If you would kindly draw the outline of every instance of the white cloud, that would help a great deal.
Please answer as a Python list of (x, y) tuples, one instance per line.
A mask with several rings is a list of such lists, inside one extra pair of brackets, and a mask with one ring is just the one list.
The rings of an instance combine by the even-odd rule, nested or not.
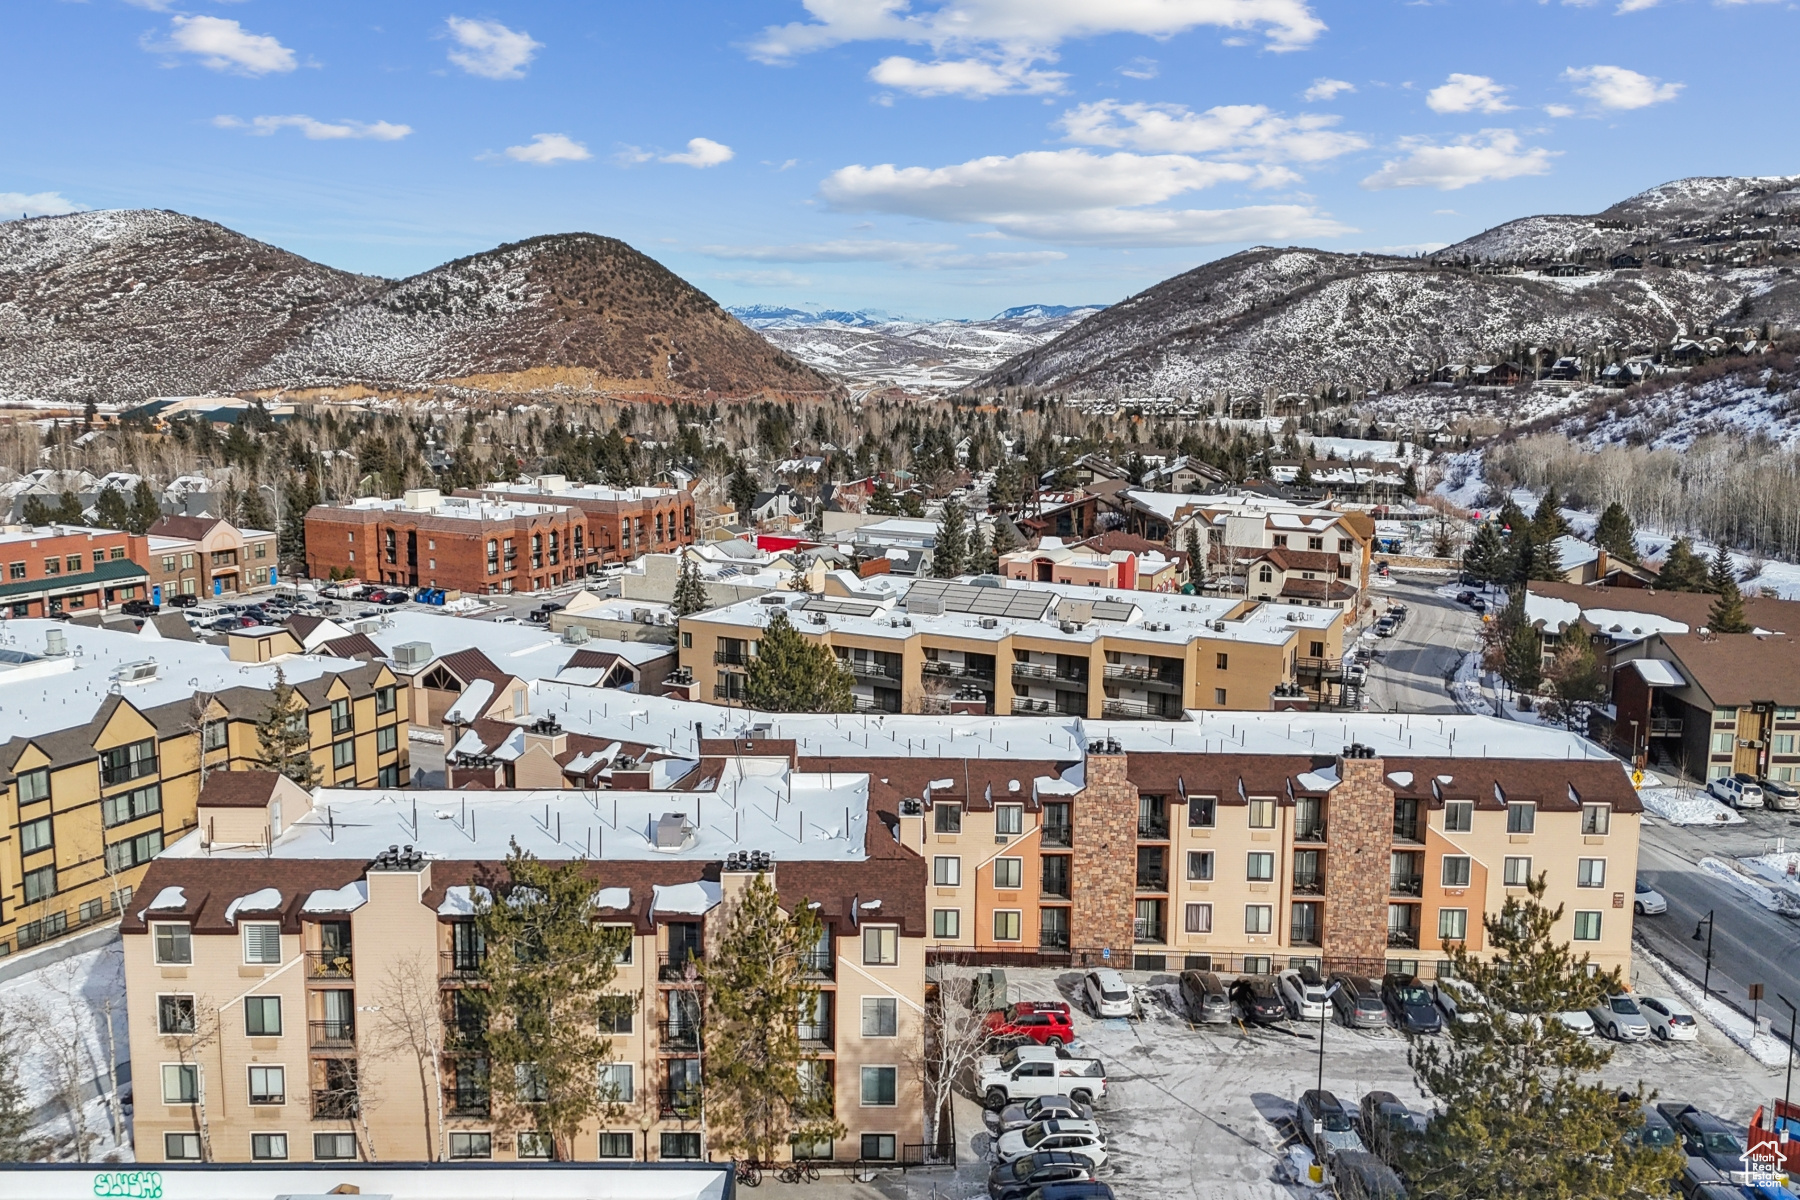
[(347, 119), (334, 122), (320, 121), (305, 115), (258, 116), (246, 121), (226, 115), (213, 118), (213, 124), (218, 128), (244, 129), (260, 136), (269, 136), (284, 128), (299, 129), (308, 140), (340, 140), (363, 139), (383, 141), (399, 141), (414, 132), (411, 126), (383, 121), (368, 123)]
[(1209, 154), (1225, 158), (1282, 161), (1319, 162), (1368, 146), (1361, 136), (1331, 129), (1341, 119), (1335, 115), (1307, 114), (1289, 118), (1260, 105), (1219, 106), (1197, 114), (1181, 105), (1128, 103), (1106, 100), (1079, 106), (1065, 113), (1058, 123), (1070, 142), (1123, 149), (1186, 154)]
[(1566, 118), (1574, 116), (1576, 111), (1572, 106), (1552, 103), (1544, 106), (1544, 112), (1554, 118)]
[(1622, 0), (1615, 11), (1618, 16), (1634, 12), (1647, 10), (1658, 6), (1660, 0)]
[(1128, 77), (1141, 80), (1148, 80), (1156, 78), (1159, 74), (1159, 67), (1156, 60), (1140, 56), (1118, 69), (1119, 73)]
[(734, 246), (716, 245), (698, 247), (701, 253), (718, 259), (767, 262), (804, 263), (860, 262), (899, 262), (948, 253), (957, 249), (954, 244), (870, 239), (835, 239), (819, 242), (779, 245)]
[(658, 160), (665, 163), (691, 166), (697, 168), (706, 168), (719, 165), (732, 159), (735, 152), (728, 146), (704, 137), (696, 137), (689, 140), (686, 151), (662, 155)]
[(146, 48), (158, 52), (195, 55), (206, 68), (254, 76), (293, 71), (297, 65), (296, 54), (272, 36), (249, 33), (238, 21), (209, 16), (172, 16), (170, 33), (167, 41), (157, 43), (145, 42)]
[(452, 16), (447, 19), (447, 31), (458, 47), (448, 52), (449, 61), (471, 74), (497, 80), (521, 78), (542, 45), (523, 30), (515, 31), (498, 22), (469, 19)]
[(794, 288), (811, 286), (811, 278), (784, 269), (770, 270), (712, 272), (711, 278), (763, 288)]
[(1613, 110), (1632, 110), (1675, 99), (1685, 85), (1678, 83), (1663, 83), (1656, 78), (1616, 66), (1595, 65), (1590, 67), (1568, 69), (1562, 74), (1565, 80), (1578, 85), (1574, 90), (1579, 94), (1588, 97), (1603, 108)]
[(527, 144), (508, 147), (505, 151), (506, 156), (516, 161), (537, 165), (549, 165), (560, 162), (586, 160), (593, 157), (585, 145), (559, 133), (538, 133)]
[(58, 192), (44, 192), (28, 194), (17, 192), (0, 192), (0, 218), (9, 219), (16, 213), (28, 216), (45, 216), (62, 215), (86, 210), (85, 206), (69, 201)]
[(1451, 73), (1445, 84), (1429, 91), (1426, 104), (1435, 112), (1448, 114), (1473, 112), (1494, 113), (1509, 111), (1513, 106), (1506, 103), (1507, 87), (1486, 76), (1458, 73)]
[(1062, 91), (1066, 75), (1060, 72), (1033, 70), (1028, 59), (994, 60), (975, 58), (922, 62), (903, 56), (893, 56), (881, 60), (869, 73), (869, 78), (879, 84), (925, 97), (949, 95), (977, 98), (1007, 94), (1042, 94)]
[(935, 8), (913, 12), (905, 0), (802, 0), (812, 20), (768, 27), (746, 48), (754, 58), (780, 64), (807, 52), (858, 41), (891, 40), (930, 45), (939, 50), (947, 46), (1002, 48), (1010, 54), (1044, 58), (1065, 40), (1126, 32), (1163, 39), (1203, 26), (1265, 33), (1270, 50), (1294, 50), (1312, 43), (1326, 27), (1303, 0), (1049, 0), (941, 0)]
[(1143, 207), (1222, 182), (1255, 182), (1260, 172), (1246, 164), (1206, 161), (1183, 155), (1095, 154), (1082, 148), (987, 157), (945, 167), (849, 166), (832, 173), (820, 186), (827, 203), (842, 211), (881, 212), (943, 221), (988, 224), (1009, 235), (1067, 244), (1168, 246), (1332, 236), (1346, 231), (1344, 226), (1304, 206), (1258, 206), (1226, 210), (1175, 210)]
[(1302, 98), (1309, 102), (1320, 102), (1333, 100), (1340, 94), (1357, 92), (1355, 86), (1347, 81), (1325, 78), (1319, 78), (1302, 94)]
[(1554, 152), (1539, 148), (1526, 148), (1513, 130), (1489, 128), (1476, 135), (1466, 135), (1447, 145), (1439, 145), (1423, 138), (1402, 139), (1400, 146), (1406, 157), (1388, 161), (1379, 171), (1360, 181), (1363, 188), (1373, 190), (1409, 187), (1433, 187), (1442, 190), (1457, 190), (1476, 183), (1548, 173)]

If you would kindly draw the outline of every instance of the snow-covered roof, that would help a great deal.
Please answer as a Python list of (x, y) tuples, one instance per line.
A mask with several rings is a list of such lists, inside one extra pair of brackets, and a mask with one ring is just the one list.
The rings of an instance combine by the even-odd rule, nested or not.
[(357, 880), (337, 889), (318, 889), (309, 894), (302, 907), (304, 913), (313, 914), (354, 912), (368, 902), (368, 886), (366, 880)]
[(477, 912), (477, 902), (492, 903), (492, 892), (485, 887), (477, 885), (454, 885), (446, 888), (437, 910), (439, 916), (472, 916)]
[(266, 887), (249, 894), (235, 898), (228, 905), (225, 911), (224, 918), (227, 924), (235, 924), (236, 915), (240, 912), (247, 913), (265, 913), (278, 911), (282, 904), (282, 894), (278, 888)]
[(606, 887), (598, 890), (593, 897), (593, 907), (602, 910), (628, 910), (631, 905), (631, 890), (626, 887)]
[(444, 715), (443, 720), (446, 725), (468, 724), (478, 719), (494, 697), (495, 689), (493, 682), (487, 679), (475, 679), (468, 685)]
[(1557, 553), (1557, 561), (1560, 569), (1566, 571), (1598, 560), (1600, 552), (1598, 548), (1587, 542), (1571, 535), (1562, 535), (1552, 543)]
[(1575, 603), (1541, 595), (1527, 589), (1524, 601), (1525, 616), (1528, 623), (1541, 624), (1546, 631), (1559, 634), (1582, 617), (1581, 607)]
[(1672, 663), (1659, 659), (1639, 658), (1629, 660), (1623, 665), (1636, 671), (1648, 686), (1685, 687), (1686, 681)]
[(654, 886), (651, 910), (653, 914), (703, 915), (722, 902), (722, 887), (718, 882), (702, 880), (683, 884)]

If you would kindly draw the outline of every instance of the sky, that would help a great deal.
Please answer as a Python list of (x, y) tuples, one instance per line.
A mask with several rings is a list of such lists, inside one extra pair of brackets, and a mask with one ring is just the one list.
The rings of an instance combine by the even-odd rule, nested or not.
[(1112, 303), (1193, 266), (1259, 244), (1410, 253), (1449, 244), (1506, 220), (1541, 212), (1594, 212), (1649, 186), (1682, 176), (1800, 174), (1800, 79), (1790, 66), (1800, 24), (1795, 0), (708, 0), (501, 3), (316, 0), (9, 0), (0, 42), (0, 216), (157, 207), (198, 215), (335, 267), (396, 278), (534, 234), (589, 231), (625, 239), (725, 303), (869, 309), (920, 317), (982, 318), (1012, 305)]

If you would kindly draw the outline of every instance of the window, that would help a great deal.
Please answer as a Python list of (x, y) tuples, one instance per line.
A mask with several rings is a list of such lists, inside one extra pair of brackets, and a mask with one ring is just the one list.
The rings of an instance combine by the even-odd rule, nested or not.
[[(180, 565), (182, 570), (192, 569), (195, 564), (195, 556), (191, 553), (185, 553), (180, 556), (181, 561)], [(352, 541), (355, 535), (350, 535)]]
[(618, 1159), (629, 1160), (634, 1156), (632, 1133), (603, 1132), (599, 1134), (598, 1157), (602, 1159)]
[(1017, 910), (996, 910), (994, 914), (994, 937), (996, 941), (1018, 941), (1021, 936), (1021, 913)]
[(1218, 652), (1215, 657), (1215, 667), (1219, 670), (1228, 670), (1228, 654), (1224, 652)]
[(1227, 697), (1227, 689), (1223, 688), (1214, 688), (1215, 704), (1221, 707), (1226, 706), (1228, 702)]
[(1269, 852), (1251, 852), (1247, 856), (1246, 878), (1250, 881), (1272, 881), (1274, 873), (1274, 854)]
[(1471, 860), (1468, 856), (1456, 855), (1448, 855), (1443, 858), (1441, 882), (1444, 888), (1466, 888), (1470, 886), (1471, 870)]
[(102, 751), (99, 756), (102, 786), (111, 786), (155, 773), (158, 765), (155, 739), (146, 739), (139, 742)]
[(195, 1001), (192, 995), (161, 995), (157, 997), (158, 1029), (160, 1034), (169, 1035), (193, 1034), (195, 1030)]
[(61, 562), (59, 558), (52, 557), (45, 560), (44, 567), (46, 575), (59, 575), (61, 572)]
[(163, 832), (159, 829), (106, 845), (106, 864), (110, 871), (118, 872), (148, 862), (163, 849)]
[(659, 1159), (666, 1160), (699, 1159), (701, 1151), (701, 1139), (698, 1131), (692, 1132), (665, 1132), (660, 1135), (660, 1144)]
[(863, 961), (865, 965), (897, 965), (898, 927), (889, 926), (867, 927), (863, 930)]
[[(161, 811), (159, 785), (152, 785), (130, 792), (101, 799), (104, 826), (109, 828), (156, 813)], [(160, 850), (160, 843), (154, 852), (144, 858), (150, 857)]]
[(1251, 798), (1248, 803), (1248, 824), (1251, 829), (1272, 829), (1275, 824), (1275, 815), (1276, 801), (1271, 798)]
[(1022, 805), (1014, 804), (1000, 804), (995, 806), (996, 835), (1016, 836), (1022, 833)]
[(165, 1064), (162, 1068), (162, 1091), (164, 1104), (191, 1104), (197, 1102), (198, 1084), (198, 1066), (194, 1064)]
[(896, 1106), (897, 1068), (890, 1066), (863, 1066), (861, 1070), (861, 1104), (865, 1107), (889, 1107)]
[(245, 964), (278, 965), (282, 961), (280, 924), (269, 922), (245, 923), (242, 932)]
[(228, 725), (224, 720), (205, 722), (203, 728), (203, 739), (204, 749), (208, 751), (223, 749), (227, 747), (229, 730)]
[(1794, 753), (1795, 735), (1791, 733), (1783, 734), (1772, 734), (1771, 739), (1771, 753), (1784, 755)]
[(56, 868), (52, 865), (25, 872), (22, 879), (24, 903), (31, 904), (43, 901), (54, 895), (57, 891), (56, 876)]
[(1246, 905), (1245, 910), (1245, 934), (1268, 934), (1272, 927), (1272, 905)]
[(1715, 754), (1729, 753), (1735, 748), (1736, 738), (1734, 733), (1727, 732), (1713, 734), (1711, 740), (1711, 751)]
[(386, 714), (393, 713), (397, 706), (397, 688), (393, 685), (385, 685), (375, 689), (375, 710), (377, 714)]
[(1438, 935), (1440, 940), (1460, 942), (1466, 939), (1468, 910), (1460, 908), (1454, 909), (1445, 908), (1439, 911)]
[(1212, 905), (1208, 903), (1190, 903), (1185, 905), (1185, 932), (1192, 934), (1208, 934), (1212, 932)]
[(332, 752), (333, 768), (347, 768), (355, 765), (354, 740), (347, 739), (333, 743)]
[(1187, 856), (1187, 878), (1191, 881), (1211, 881), (1214, 876), (1214, 853), (1209, 851), (1188, 851)]
[(285, 1074), (283, 1066), (253, 1066), (249, 1067), (249, 1095), (251, 1104), (279, 1105), (285, 1103)]
[(862, 1134), (860, 1141), (860, 1158), (865, 1161), (891, 1161), (897, 1159), (897, 1137), (891, 1134)]
[(1213, 828), (1216, 822), (1217, 801), (1215, 797), (1207, 796), (1191, 796), (1188, 802), (1189, 816), (1188, 823), (1190, 828)]
[(1574, 941), (1600, 941), (1602, 916), (1601, 911), (1577, 911), (1574, 915)]
[(1583, 858), (1578, 860), (1578, 886), (1585, 888), (1600, 888), (1605, 886), (1606, 860), (1601, 858)]
[(318, 1161), (353, 1160), (357, 1158), (356, 1135), (348, 1133), (319, 1133), (314, 1135), (314, 1159)]
[(960, 937), (960, 909), (938, 909), (933, 912), (933, 923), (934, 937), (942, 939), (954, 939)]
[(1450, 801), (1445, 804), (1444, 828), (1447, 833), (1467, 833), (1472, 831), (1473, 802), (1468, 801)]
[(200, 1160), (200, 1139), (198, 1133), (164, 1133), (165, 1159), (169, 1161)]
[(330, 705), (331, 730), (334, 735), (349, 731), (353, 726), (351, 707), (351, 701), (347, 698), (339, 698), (331, 700)]
[(518, 1063), (514, 1068), (516, 1097), (522, 1103), (546, 1103), (549, 1098), (547, 1077), (541, 1066), (535, 1063)]
[(516, 1158), (523, 1160), (533, 1159), (546, 1160), (552, 1156), (552, 1144), (549, 1134), (537, 1131), (520, 1131), (516, 1136)]
[(598, 1078), (599, 1094), (603, 1101), (610, 1103), (632, 1103), (634, 1098), (634, 1069), (631, 1063), (603, 1063), (598, 1066)]
[(186, 965), (192, 963), (190, 926), (184, 924), (154, 924), (153, 928), (154, 944), (154, 961), (160, 965)]
[(1507, 813), (1507, 830), (1509, 834), (1532, 834), (1535, 829), (1535, 803), (1509, 803)]
[(52, 848), (53, 842), (52, 819), (47, 816), (20, 824), (21, 854), (29, 854)]
[(17, 778), (18, 801), (20, 805), (50, 799), (50, 773), (47, 767), (20, 773)]
[(1582, 806), (1582, 834), (1591, 836), (1608, 834), (1610, 826), (1610, 806), (1602, 804), (1587, 804)]
[(454, 1160), (488, 1159), (492, 1157), (492, 1137), (490, 1133), (458, 1132), (450, 1132), (449, 1137), (449, 1157)]
[(933, 873), (935, 885), (941, 887), (954, 887), (960, 885), (960, 856), (935, 856), (933, 860)]
[(27, 563), (14, 561), (9, 564), (9, 578), (13, 580), (21, 580), (27, 578)]
[(960, 834), (962, 825), (962, 808), (960, 804), (939, 803), (934, 806), (934, 831), (940, 834)]
[(1504, 862), (1504, 885), (1508, 887), (1526, 887), (1531, 877), (1531, 857), (1505, 857)]
[(375, 742), (377, 753), (388, 753), (397, 750), (397, 726), (385, 726), (377, 729)]
[(282, 1034), (281, 1001), (279, 996), (252, 996), (245, 999), (245, 1023), (247, 1036), (275, 1037)]
[(862, 1037), (897, 1037), (897, 999), (892, 997), (862, 997)]
[(1015, 857), (1003, 857), (994, 861), (995, 885), (996, 889), (1016, 889), (1022, 887), (1022, 859)]

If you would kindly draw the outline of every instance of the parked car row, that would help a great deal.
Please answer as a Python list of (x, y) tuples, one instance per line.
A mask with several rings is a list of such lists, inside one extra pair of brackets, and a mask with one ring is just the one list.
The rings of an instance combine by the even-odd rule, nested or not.
[(982, 1058), (977, 1065), (977, 1090), (990, 1114), (995, 1162), (987, 1187), (992, 1200), (1115, 1200), (1112, 1188), (1094, 1177), (1108, 1159), (1108, 1139), (1095, 1119), (1094, 1104), (1107, 1094), (1106, 1066), (1097, 1058), (1064, 1044), (1060, 1031), (1070, 1030), (1068, 1005), (1057, 1003), (1024, 1003), (990, 1014), (989, 1026), (1030, 1031), (1055, 1030), (1041, 1045), (1030, 1040), (996, 1057)]
[(1473, 590), (1465, 590), (1458, 594), (1457, 601), (1467, 606), (1477, 615), (1485, 614), (1488, 606), (1486, 600)]
[(1312, 967), (1301, 967), (1270, 976), (1242, 976), (1227, 986), (1214, 971), (1185, 971), (1179, 978), (1179, 993), (1187, 1018), (1195, 1024), (1213, 1024), (1239, 1020), (1259, 1026), (1288, 1021), (1317, 1021), (1329, 1010), (1341, 1024), (1352, 1028), (1379, 1029), (1394, 1026), (1411, 1033), (1436, 1033), (1442, 1023), (1431, 994), (1413, 978), (1390, 974), (1379, 983), (1367, 977), (1345, 974), (1334, 975), (1327, 983)]
[(1390, 605), (1382, 617), (1376, 622), (1373, 631), (1378, 638), (1387, 638), (1392, 636), (1403, 626), (1408, 614), (1408, 608), (1403, 604), (1394, 603)]
[(1800, 790), (1791, 782), (1759, 777), (1743, 771), (1709, 781), (1707, 788), (1709, 794), (1736, 809), (1747, 810), (1767, 809), (1786, 812), (1800, 811)]
[(1296, 1135), (1320, 1163), (1324, 1163), (1335, 1181), (1335, 1194), (1341, 1197), (1366, 1197), (1370, 1200), (1388, 1200), (1406, 1195), (1395, 1169), (1406, 1140), (1424, 1133), (1428, 1117), (1408, 1108), (1395, 1094), (1383, 1091), (1369, 1091), (1354, 1112), (1329, 1090), (1309, 1089), (1299, 1098), (1294, 1119)]

